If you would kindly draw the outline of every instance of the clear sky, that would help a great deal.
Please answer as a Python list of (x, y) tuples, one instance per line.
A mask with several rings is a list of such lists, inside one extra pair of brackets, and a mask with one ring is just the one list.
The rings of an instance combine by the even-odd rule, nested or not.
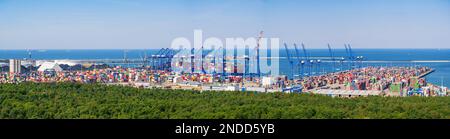
[(326, 48), (326, 44), (330, 43), (335, 46), (343, 47), (343, 43), (351, 43), (354, 48), (450, 48), (450, 0), (0, 0), (0, 49), (145, 49), (169, 47), (173, 39), (177, 37), (193, 38), (193, 29), (202, 29), (205, 37), (255, 37), (260, 30), (265, 30), (265, 37), (279, 37), (282, 42), (293, 43), (303, 42), (310, 48)]

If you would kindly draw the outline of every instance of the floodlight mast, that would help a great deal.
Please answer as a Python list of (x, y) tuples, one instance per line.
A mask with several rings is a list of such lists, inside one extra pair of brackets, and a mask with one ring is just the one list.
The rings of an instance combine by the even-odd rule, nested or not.
[(257, 77), (260, 77), (261, 76), (260, 67), (260, 54), (261, 40), (263, 37), (263, 33), (265, 32), (261, 31), (260, 31), (257, 41), (256, 54), (256, 58), (257, 64), (256, 62), (257, 66), (256, 68), (257, 72), (256, 70)]

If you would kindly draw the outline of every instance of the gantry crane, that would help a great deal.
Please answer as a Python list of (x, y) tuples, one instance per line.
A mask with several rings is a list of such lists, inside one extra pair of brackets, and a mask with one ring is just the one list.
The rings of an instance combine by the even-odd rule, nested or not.
[[(301, 57), (297, 47), (296, 43), (294, 43), (294, 46), (296, 54), (297, 62), (296, 64), (297, 68), (296, 66), (297, 72), (298, 75), (299, 73), (299, 79), (301, 79), (303, 75), (303, 66), (302, 61), (300, 57)], [(301, 67), (302, 69), (299, 68)]]
[(351, 68), (351, 58), (349, 49), (347, 45), (348, 44), (344, 44), (347, 56), (348, 62), (347, 66), (350, 71)]
[(335, 72), (335, 71), (336, 67), (335, 69), (336, 65), (335, 60), (330, 44), (327, 44), (330, 56), (332, 63), (332, 68), (330, 72)]
[(195, 55), (195, 48), (191, 48), (190, 58), (191, 64), (190, 62), (191, 66), (191, 73), (194, 73), (195, 71), (195, 58), (194, 60), (195, 56), (194, 53)]
[(167, 48), (161, 48), (158, 52), (152, 55), (151, 54), (152, 60), (152, 70), (156, 70), (157, 69), (157, 65), (159, 65), (159, 58), (161, 54), (162, 53), (167, 50), (165, 49)]
[(308, 54), (305, 48), (304, 42), (303, 44), (302, 42), (302, 47), (304, 54), (305, 58), (303, 58), (307, 61), (303, 63), (306, 64), (310, 66), (309, 71), (308, 77), (310, 74), (311, 76), (311, 71), (313, 63), (313, 61), (311, 60), (309, 60)]
[(291, 73), (290, 71), (291, 76), (288, 78), (291, 80), (293, 80), (294, 72), (293, 68), (294, 70), (294, 63), (291, 59), (291, 55), (290, 54), (289, 49), (286, 43), (284, 43), (285, 48), (289, 64), (290, 64), (291, 68)]

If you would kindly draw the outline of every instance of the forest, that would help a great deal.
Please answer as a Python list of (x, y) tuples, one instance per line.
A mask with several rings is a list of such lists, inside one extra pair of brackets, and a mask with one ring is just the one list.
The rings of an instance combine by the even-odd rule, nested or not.
[(21, 83), (17, 84), (0, 84), (0, 119), (7, 119), (450, 119), (450, 97), (387, 97), (375, 96), (352, 98), (339, 98), (305, 93), (301, 94), (273, 93), (238, 92), (226, 92), (179, 90), (155, 89), (143, 89), (121, 86), (110, 86), (99, 84), (53, 83)]

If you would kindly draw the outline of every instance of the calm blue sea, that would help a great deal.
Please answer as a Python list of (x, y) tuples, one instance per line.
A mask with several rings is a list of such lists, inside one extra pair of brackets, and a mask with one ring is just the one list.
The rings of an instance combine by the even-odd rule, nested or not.
[[(444, 83), (444, 86), (450, 86), (450, 49), (353, 49), (354, 56), (364, 56), (364, 62), (361, 64), (354, 64), (361, 66), (412, 66), (416, 65), (421, 66), (428, 66), (434, 68), (436, 71), (426, 77), (429, 82), (441, 85), (441, 79)], [(31, 50), (33, 60), (34, 59), (71, 59), (75, 60), (86, 59), (122, 59), (124, 56), (124, 50)], [(348, 68), (348, 63), (345, 62), (341, 64), (339, 61), (333, 62), (329, 61), (330, 55), (328, 49), (311, 49), (307, 50), (309, 57), (314, 57), (323, 61), (320, 65), (316, 65), (311, 69), (311, 73), (315, 73), (317, 74), (330, 71), (337, 68), (342, 69)], [(28, 50), (0, 50), (0, 59), (8, 59), (12, 58), (19, 59), (28, 58)], [(280, 68), (281, 74), (291, 75), (292, 69), (286, 67), (290, 67), (285, 50), (280, 50), (280, 66), (285, 68)], [(126, 54), (129, 59), (139, 59), (143, 57), (145, 51), (148, 56), (159, 50), (127, 50)], [(333, 54), (336, 59), (347, 56), (345, 49), (333, 49)], [(289, 50), (293, 60), (297, 60), (294, 50)], [(305, 55), (301, 51), (300, 56)], [(308, 68), (306, 72), (310, 70)]]

